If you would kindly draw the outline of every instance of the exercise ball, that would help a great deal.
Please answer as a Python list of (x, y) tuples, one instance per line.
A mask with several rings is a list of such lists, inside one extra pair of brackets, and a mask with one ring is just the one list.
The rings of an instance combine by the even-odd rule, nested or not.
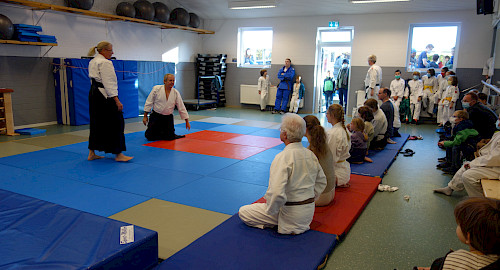
[(189, 24), (190, 17), (188, 12), (185, 9), (181, 8), (175, 8), (170, 14), (170, 22), (177, 25), (186, 26)]
[(136, 14), (136, 11), (134, 7), (131, 3), (126, 2), (122, 2), (118, 4), (116, 8), (116, 14), (120, 16), (122, 16), (134, 18)]
[(189, 25), (190, 27), (197, 28), (200, 26), (200, 18), (194, 13), (189, 13), (190, 18)]
[(65, 0), (66, 5), (69, 7), (76, 8), (80, 9), (89, 10), (91, 9), (94, 3), (94, 0)]
[(0, 14), (0, 39), (2, 39), (7, 40), (12, 39), (14, 32), (14, 27), (12, 22), (7, 16)]
[(155, 11), (155, 19), (160, 22), (165, 23), (166, 23), (169, 21), (170, 11), (167, 6), (163, 3), (159, 2), (154, 2), (153, 4)]
[(153, 5), (149, 2), (145, 0), (137, 0), (133, 5), (135, 9), (136, 12), (135, 17), (136, 18), (147, 20), (153, 20), (155, 16), (155, 10)]

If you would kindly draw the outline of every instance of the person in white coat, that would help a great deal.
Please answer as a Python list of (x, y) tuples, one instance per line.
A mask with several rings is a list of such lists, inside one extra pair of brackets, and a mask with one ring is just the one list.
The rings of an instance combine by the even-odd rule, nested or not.
[(442, 114), (442, 109), (439, 105), (442, 96), (448, 85), (447, 83), (448, 77), (450, 74), (450, 70), (446, 67), (441, 68), (441, 73), (437, 76), (438, 82), (438, 89), (435, 95), (435, 103), (437, 107), (437, 113), (436, 120), (439, 126), (442, 126), (441, 122)]
[(366, 99), (368, 99), (372, 98), (377, 99), (377, 95), (381, 85), (382, 79), (382, 71), (381, 67), (376, 64), (377, 58), (375, 55), (372, 55), (368, 56), (368, 63), (370, 67), (367, 72), (364, 82), (365, 83), (366, 95)]
[(413, 79), (408, 82), (408, 86), (405, 90), (405, 94), (403, 95), (407, 98), (410, 98), (410, 106), (412, 117), (412, 123), (417, 124), (419, 120), (421, 109), (421, 102), (423, 94), (423, 84), (420, 78), (420, 73), (416, 70), (413, 74)]
[(88, 147), (89, 151), (88, 160), (100, 159), (104, 157), (96, 154), (95, 151), (103, 151), (107, 153), (115, 154), (115, 160), (121, 162), (127, 162), (134, 157), (125, 156), (122, 152), (126, 150), (124, 130), (123, 105), (119, 99), (118, 94), (118, 86), (117, 79), (113, 63), (109, 60), (113, 54), (113, 48), (112, 44), (106, 41), (102, 41), (96, 46), (91, 48), (88, 53), (88, 56), (94, 56), (97, 49), (98, 54), (89, 62), (89, 76), (91, 79), (91, 88), (89, 92), (89, 103), (90, 131)]
[(342, 106), (338, 104), (333, 104), (328, 109), (326, 115), (328, 121), (333, 127), (327, 131), (327, 142), (333, 156), (333, 163), (336, 179), (336, 187), (348, 187), (350, 178), (351, 170), (349, 162), (347, 160), (350, 156), (349, 152), (351, 147), (350, 139), (351, 135), (345, 126), (344, 113)]
[(434, 107), (436, 98), (436, 92), (437, 94), (439, 88), (439, 84), (438, 80), (435, 75), (435, 70), (433, 69), (428, 69), (427, 71), (427, 75), (423, 76), (422, 80), (423, 84), (423, 90), (422, 105), (425, 111), (426, 109), (428, 113), (432, 115), (434, 111)]
[[(176, 106), (181, 118), (185, 121), (187, 130), (190, 130), (189, 116), (178, 90), (173, 87), (175, 83), (175, 74), (166, 74), (164, 77), (164, 85), (160, 85), (154, 86), (145, 103), (143, 121), (144, 125), (147, 125), (147, 129), (144, 136), (150, 141), (159, 140), (172, 140), (186, 137), (183, 135), (176, 135), (175, 133), (173, 112)], [(149, 119), (147, 115), (151, 112)]]
[(450, 75), (447, 81), (448, 86), (442, 95), (439, 105), (441, 108), (442, 114), (441, 112), (441, 117), (440, 122), (443, 126), (450, 118), (453, 114), (455, 110), (455, 106), (456, 102), (459, 97), (460, 93), (458, 87), (458, 80), (456, 76), (452, 76)]
[(390, 87), (389, 88), (391, 92), (392, 93), (391, 98), (394, 102), (395, 106), (399, 107), (403, 98), (405, 87), (405, 80), (401, 78), (401, 71), (396, 69), (395, 74), (395, 79), (391, 81)]
[(280, 138), (286, 145), (284, 150), (275, 157), (271, 165), (268, 189), (264, 197), (267, 201), (263, 203), (258, 203), (242, 206), (239, 210), (239, 216), (242, 221), (249, 226), (261, 228), (278, 226), (278, 234), (300, 234), (308, 230), (313, 218), (315, 209), (315, 200), (321, 195), (327, 184), (326, 177), (316, 157), (312, 151), (304, 147), (301, 142), (306, 130), (306, 122), (296, 114), (287, 113), (283, 116), (280, 131)]
[(261, 111), (265, 111), (268, 101), (268, 96), (270, 89), (271, 84), (270, 82), (268, 73), (266, 69), (262, 69), (260, 72), (260, 76), (258, 80), (258, 93), (260, 96), (260, 107)]
[[(488, 143), (478, 150), (476, 158), (470, 162), (464, 163), (462, 167), (457, 171), (452, 179), (446, 187), (434, 190), (434, 192), (441, 193), (450, 196), (453, 191), (459, 191), (465, 189), (470, 197), (479, 197), (484, 196), (481, 184), (481, 179), (498, 179), (500, 175), (500, 132), (496, 132)], [(500, 120), (496, 122), (497, 129), (500, 129)]]

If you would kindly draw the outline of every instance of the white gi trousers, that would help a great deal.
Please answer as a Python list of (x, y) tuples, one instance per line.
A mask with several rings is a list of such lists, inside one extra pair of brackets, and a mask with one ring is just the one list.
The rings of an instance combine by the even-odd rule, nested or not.
[(335, 163), (334, 166), (335, 175), (337, 179), (337, 186), (341, 186), (346, 184), (350, 181), (350, 177), (351, 171), (350, 164), (349, 162), (344, 160), (345, 161)]
[(302, 205), (293, 205), (289, 206), (285, 205), (281, 207), (279, 213), (276, 215), (271, 215), (266, 212), (266, 203), (254, 203), (254, 204), (242, 206), (239, 210), (239, 216), (242, 221), (249, 226), (256, 227), (262, 229), (265, 227), (273, 227), (278, 225), (278, 233), (283, 234), (300, 234), (310, 229), (309, 226), (313, 219), (315, 207), (315, 203), (311, 203)]
[(432, 114), (434, 109), (434, 107), (436, 100), (436, 93), (430, 93), (432, 92), (428, 89), (425, 89), (423, 92), (422, 103), (423, 101), (423, 107), (427, 109), (426, 111), (430, 114)]
[(451, 109), (449, 104), (443, 105), (440, 104), (438, 108), (438, 111), (440, 106), (441, 108), (441, 116), (440, 123), (444, 125), (448, 120), (449, 122), (450, 117), (453, 116), (453, 115), (455, 111), (454, 107), (452, 108)]
[(290, 105), (289, 112), (297, 113), (300, 105), (300, 101), (298, 94), (293, 94), (291, 100)]
[(380, 89), (380, 86), (375, 86), (374, 89), (373, 93), (375, 94), (371, 95), (371, 88), (367, 88), (366, 91), (366, 99), (368, 99), (372, 98), (378, 101), (380, 106), (381, 102), (378, 98), (378, 93)]
[(265, 110), (268, 102), (268, 90), (261, 90), (260, 97), (260, 106), (261, 110)]
[(474, 167), (466, 170), (463, 165), (455, 174), (451, 181), (448, 184), (448, 188), (449, 187), (455, 191), (459, 191), (465, 188), (470, 198), (471, 197), (483, 197), (483, 190), (480, 181), (482, 179), (497, 179), (500, 175), (500, 167)]
[(411, 111), (412, 115), (412, 118), (415, 120), (419, 120), (420, 115), (421, 111), (421, 102), (416, 101), (418, 102), (414, 103), (411, 103), (410, 106)]

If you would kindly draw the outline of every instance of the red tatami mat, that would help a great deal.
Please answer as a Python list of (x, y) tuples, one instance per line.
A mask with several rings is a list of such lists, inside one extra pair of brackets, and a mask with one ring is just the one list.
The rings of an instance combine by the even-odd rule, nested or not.
[(155, 141), (144, 145), (148, 146), (193, 153), (228, 158), (242, 160), (271, 148), (282, 143), (279, 139), (267, 137), (253, 136), (230, 133), (211, 131), (201, 131), (186, 135), (185, 139), (183, 138), (171, 141)]
[[(377, 190), (378, 185), (381, 181), (382, 178), (357, 175), (351, 174), (350, 183), (350, 188), (336, 188), (336, 191), (334, 201), (330, 205), (322, 207), (316, 207), (314, 217), (310, 227), (313, 230), (331, 234), (336, 234), (340, 240), (345, 236)], [(262, 198), (255, 202), (261, 203), (266, 201)]]

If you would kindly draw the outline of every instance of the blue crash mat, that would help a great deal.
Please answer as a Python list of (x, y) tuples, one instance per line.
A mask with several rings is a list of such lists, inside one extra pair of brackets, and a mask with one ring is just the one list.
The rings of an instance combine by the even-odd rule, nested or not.
[(29, 128), (26, 128), (22, 129), (16, 129), (15, 132), (24, 135), (29, 135), (42, 134), (46, 132), (46, 130), (44, 129)]
[(158, 254), (158, 236), (157, 232), (134, 226), (134, 242), (120, 244), (120, 231), (122, 226), (131, 225), (126, 223), (80, 211), (0, 189), (0, 237), (2, 241), (0, 248), (0, 269), (7, 269), (134, 269), (148, 269), (153, 267), (157, 264)]
[(382, 178), (384, 176), (385, 172), (391, 165), (400, 150), (394, 150), (385, 148), (387, 149), (378, 151), (370, 150), (368, 155), (373, 161), (373, 163), (364, 162), (363, 164), (350, 164), (351, 168), (351, 173), (353, 174), (369, 176), (374, 177), (378, 177)]
[(400, 133), (401, 137), (395, 137), (391, 138), (392, 140), (396, 142), (396, 144), (387, 144), (387, 145), (385, 148), (385, 149), (398, 150), (402, 149), (403, 147), (406, 143), (407, 142), (410, 135), (405, 133)]
[(156, 269), (215, 269), (219, 270), (224, 269), (257, 269), (261, 270), (268, 269), (316, 269), (333, 249), (336, 243), (336, 235), (311, 230), (299, 235), (279, 235), (276, 230), (268, 229), (262, 230), (245, 225), (236, 214), (159, 265)]

